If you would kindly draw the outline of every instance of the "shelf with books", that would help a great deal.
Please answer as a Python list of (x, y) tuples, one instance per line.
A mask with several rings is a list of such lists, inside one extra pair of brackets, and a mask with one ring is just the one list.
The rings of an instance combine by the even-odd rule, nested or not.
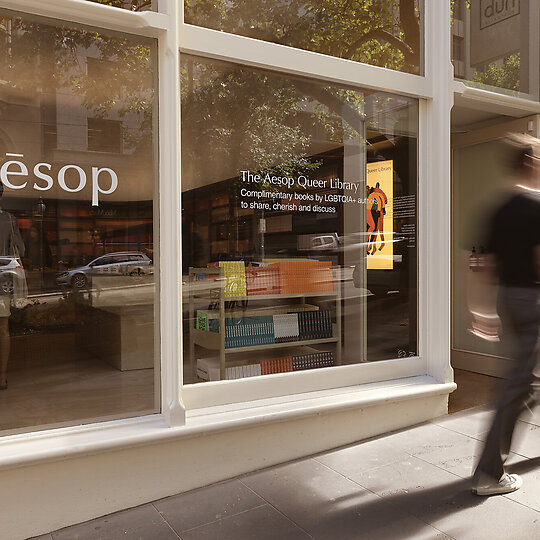
[[(275, 343), (270, 343), (259, 345), (252, 345), (233, 347), (226, 347), (223, 353), (228, 354), (235, 352), (243, 352), (259, 350), (263, 348), (270, 349), (284, 347), (297, 347), (302, 346), (329, 343), (334, 343), (338, 341), (338, 337), (333, 336), (325, 338), (306, 340), (286, 341)], [(196, 328), (192, 330), (192, 337), (194, 344), (210, 350), (219, 350), (221, 347), (221, 338), (219, 333), (200, 330)]]
[[(193, 371), (197, 363), (195, 346), (219, 352), (220, 379), (226, 379), (228, 363), (231, 353), (248, 352), (261, 352), (284, 348), (293, 350), (301, 346), (332, 345), (336, 350), (332, 365), (341, 364), (341, 308), (340, 279), (329, 283), (327, 276), (333, 274), (327, 272), (321, 290), (308, 292), (296, 292), (291, 288), (296, 282), (286, 283), (287, 276), (281, 280), (288, 292), (283, 293), (278, 276), (278, 286), (273, 294), (251, 294), (246, 278), (247, 270), (242, 261), (231, 261), (230, 265), (225, 264), (208, 268), (190, 268), (188, 285), (189, 307), (189, 335), (190, 355)], [(332, 303), (335, 309), (323, 309), (314, 303), (319, 298)], [(261, 305), (264, 301), (271, 302), (278, 300), (297, 300), (293, 303), (277, 303), (269, 306)], [(197, 303), (208, 302), (207, 309), (197, 309)], [(308, 280), (303, 283), (298, 282), (298, 288), (305, 287)], [(284, 266), (289, 273), (292, 265)], [(318, 285), (308, 284), (313, 289)], [(274, 280), (271, 287), (275, 288)]]
[[(337, 296), (338, 292), (321, 292), (319, 293), (309, 293), (287, 294), (280, 294), (254, 295), (232, 296), (227, 296), (225, 301), (263, 300), (268, 300), (302, 298), (329, 297), (333, 297)], [(205, 292), (198, 292), (194, 295), (198, 298), (209, 298), (205, 296)]]
[[(232, 360), (227, 360), (224, 379), (229, 380), (257, 376), (310, 370), (328, 367), (335, 365), (334, 353), (330, 351), (320, 351), (310, 347), (304, 347), (293, 354), (280, 350), (275, 350), (271, 357), (256, 361), (237, 358), (243, 356), (238, 354), (234, 356)], [(204, 381), (218, 381), (222, 379), (220, 372), (220, 363), (218, 358), (198, 358), (197, 363), (197, 378)]]
[[(304, 345), (313, 345), (329, 343), (334, 343), (338, 341), (339, 337), (331, 337), (329, 338), (325, 338), (303, 341), (299, 341), (283, 342), (271, 344), (264, 345), (264, 349), (270, 349), (284, 347), (296, 347)], [(246, 346), (244, 347), (238, 347), (225, 349), (225, 355), (233, 352), (243, 352), (261, 350), (261, 346)]]

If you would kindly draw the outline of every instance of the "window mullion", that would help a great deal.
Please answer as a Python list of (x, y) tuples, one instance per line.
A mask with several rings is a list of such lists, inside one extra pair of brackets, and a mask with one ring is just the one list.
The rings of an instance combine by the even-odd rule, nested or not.
[[(161, 265), (160, 278), (160, 304), (162, 409), (163, 415), (170, 426), (183, 425), (185, 420), (185, 410), (181, 401), (182, 373), (181, 292), (180, 272), (181, 266), (180, 137), (180, 111), (178, 26), (173, 23), (171, 29), (162, 35), (159, 41), (159, 130), (160, 226), (159, 244)], [(171, 21), (176, 21), (175, 12), (178, 4), (172, 4)]]

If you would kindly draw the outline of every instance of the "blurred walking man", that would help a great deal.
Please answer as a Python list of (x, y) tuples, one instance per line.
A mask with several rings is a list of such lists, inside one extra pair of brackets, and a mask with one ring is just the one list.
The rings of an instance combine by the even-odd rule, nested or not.
[(497, 404), (495, 416), (480, 459), (473, 477), (473, 493), (480, 495), (491, 495), (513, 492), (521, 487), (523, 481), (518, 475), (505, 473), (504, 464), (509, 453), (514, 427), (521, 413), (535, 404), (535, 380), (534, 371), (537, 359), (537, 343), (540, 325), (540, 308), (538, 304), (540, 292), (540, 162), (538, 140), (531, 137), (515, 135), (508, 137), (506, 141), (510, 155), (512, 168), (515, 172), (513, 194), (497, 210), (492, 218), (488, 248), (488, 256), (499, 277), (499, 292), (497, 308), (501, 322), (503, 340), (509, 339), (513, 366)]

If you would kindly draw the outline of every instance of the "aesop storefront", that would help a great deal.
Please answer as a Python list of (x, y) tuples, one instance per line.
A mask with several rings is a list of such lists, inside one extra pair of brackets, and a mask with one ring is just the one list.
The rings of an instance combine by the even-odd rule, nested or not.
[[(416, 423), (447, 413), (448, 394), (455, 388), (449, 361), (449, 154), (451, 91), (449, 46), (440, 36), (450, 36), (450, 7), (420, 0), (362, 3), (355, 7), (299, 3), (188, 2), (172, 1), (1, 0), (0, 5), (0, 181), (0, 418), (0, 516), (8, 538), (24, 538), (270, 465)], [(22, 496), (33, 520), (20, 521), (16, 508)]]

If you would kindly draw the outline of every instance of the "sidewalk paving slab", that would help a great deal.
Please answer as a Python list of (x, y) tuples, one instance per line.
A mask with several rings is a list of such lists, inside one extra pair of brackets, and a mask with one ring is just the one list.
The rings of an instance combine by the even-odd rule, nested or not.
[(508, 462), (509, 471), (523, 475), (524, 485), (521, 490), (504, 496), (478, 497), (471, 493), (470, 477), (493, 413), (487, 406), (436, 419), (430, 422), (266, 469), (70, 527), (39, 537), (43, 540), (159, 540), (163, 539), (200, 540), (340, 540), (385, 539), (526, 540), (540, 537), (540, 416), (537, 411), (522, 418), (517, 427), (518, 435)]

